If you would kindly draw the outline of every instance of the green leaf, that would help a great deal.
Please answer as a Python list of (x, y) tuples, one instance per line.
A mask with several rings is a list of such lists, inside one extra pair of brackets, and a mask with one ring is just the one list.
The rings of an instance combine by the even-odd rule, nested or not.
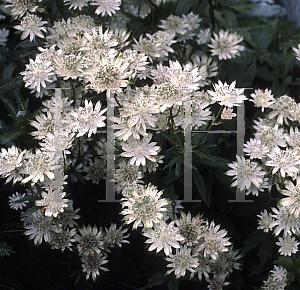
[(28, 215), (32, 214), (40, 209), (40, 207), (34, 205), (33, 207), (29, 209), (20, 216), (22, 217), (26, 217), (24, 216)]
[(276, 261), (275, 259), (274, 264), (279, 265), (287, 269), (288, 270), (290, 270), (294, 268), (294, 260), (290, 257), (283, 256), (279, 257)]
[(168, 169), (166, 168), (170, 168), (170, 170), (173, 166), (175, 164), (180, 162), (181, 164), (183, 161), (183, 156), (177, 156), (179, 155), (175, 156), (174, 157), (168, 164), (164, 166), (163, 170)]
[(198, 192), (203, 200), (207, 206), (208, 207), (209, 207), (210, 201), (210, 196), (207, 196), (206, 191), (206, 189), (204, 181), (199, 171), (198, 170), (194, 170), (192, 171), (193, 175), (193, 180), (195, 185), (196, 185)]
[(178, 290), (178, 284), (179, 284), (177, 279), (173, 278), (171, 279), (169, 279), (168, 282), (168, 290)]
[(155, 286), (158, 286), (162, 284), (168, 280), (170, 278), (161, 273), (158, 273), (147, 279), (147, 284), (143, 287), (138, 290), (145, 290), (151, 288)]

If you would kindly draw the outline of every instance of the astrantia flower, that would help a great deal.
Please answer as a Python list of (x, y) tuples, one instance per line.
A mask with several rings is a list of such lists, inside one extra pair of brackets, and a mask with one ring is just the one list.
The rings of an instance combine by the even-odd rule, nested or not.
[(200, 30), (198, 34), (197, 32), (196, 39), (196, 41), (198, 45), (205, 44), (209, 42), (210, 41), (211, 33), (210, 28), (208, 28), (204, 30)]
[(231, 108), (224, 107), (224, 108), (221, 114), (221, 119), (226, 119), (230, 120), (234, 117), (236, 117), (236, 115), (237, 114), (233, 113), (233, 109)]
[(5, 46), (7, 41), (7, 38), (9, 34), (9, 30), (4, 28), (2, 29), (0, 29), (0, 46)]
[(122, 161), (119, 165), (117, 169), (116, 168), (114, 177), (116, 185), (116, 189), (118, 192), (122, 190), (125, 187), (129, 185), (136, 184), (143, 181), (139, 180), (143, 177), (140, 171), (138, 166), (132, 165), (124, 161)]
[(287, 197), (284, 198), (280, 200), (280, 204), (283, 206), (290, 206), (290, 212), (295, 215), (296, 219), (299, 215), (300, 211), (300, 178), (298, 177), (297, 181), (297, 185), (295, 185), (289, 180), (286, 181), (285, 186), (286, 189), (282, 190), (281, 193)]
[(108, 230), (106, 227), (105, 229), (105, 233), (103, 233), (103, 239), (105, 251), (109, 252), (111, 251), (106, 248), (110, 247), (114, 247), (116, 244), (118, 247), (122, 247), (122, 243), (128, 243), (129, 245), (129, 241), (124, 239), (129, 238), (129, 234), (125, 234), (128, 230), (128, 228), (124, 228), (123, 230), (121, 225), (118, 229), (117, 226), (117, 225), (112, 223)]
[(247, 100), (246, 96), (244, 94), (244, 89), (239, 89), (235, 88), (236, 82), (237, 81), (233, 81), (229, 86), (225, 81), (224, 85), (219, 79), (218, 84), (214, 84), (214, 91), (209, 90), (208, 93), (212, 96), (212, 100), (217, 102), (221, 105), (223, 105), (227, 107), (239, 106), (243, 101)]
[(249, 101), (253, 102), (255, 107), (261, 107), (262, 112), (264, 112), (264, 109), (271, 106), (276, 100), (274, 98), (271, 91), (267, 89), (265, 90), (256, 89), (255, 92), (250, 95), (252, 99), (249, 99)]
[[(5, 0), (4, 2), (6, 3), (4, 7), (6, 8), (10, 8), (10, 15), (12, 15), (12, 19), (20, 18), (28, 11), (32, 13), (36, 12), (38, 10), (37, 1), (31, 0)], [(38, 0), (38, 2), (41, 2), (41, 0)]]
[(90, 276), (91, 274), (92, 276), (92, 278), (95, 282), (96, 279), (100, 274), (99, 270), (106, 271), (110, 271), (106, 268), (101, 266), (108, 262), (107, 257), (108, 256), (101, 254), (103, 253), (97, 253), (95, 254), (91, 254), (85, 255), (81, 258), (82, 264), (83, 272), (86, 272), (86, 280), (88, 280)]
[(91, 63), (88, 69), (84, 70), (83, 75), (85, 79), (89, 84), (85, 87), (95, 90), (98, 94), (108, 89), (112, 92), (117, 92), (121, 91), (121, 87), (126, 87), (128, 82), (126, 78), (130, 77), (132, 73), (129, 69), (130, 63), (127, 59), (123, 58), (121, 54), (117, 55), (115, 50), (111, 49), (108, 54), (100, 57), (99, 56), (95, 57), (95, 62)]
[(294, 48), (292, 48), (295, 54), (296, 59), (299, 61), (300, 61), (300, 44), (298, 44), (298, 48), (292, 47)]
[(274, 213), (272, 216), (273, 220), (270, 225), (270, 228), (275, 227), (273, 232), (275, 236), (278, 236), (281, 232), (283, 229), (283, 236), (292, 235), (293, 232), (294, 234), (298, 232), (299, 224), (299, 219), (295, 218), (294, 214), (292, 214), (290, 210), (292, 206), (286, 206), (284, 207), (279, 205), (279, 209), (275, 208), (271, 208)]
[(286, 142), (283, 128), (279, 128), (278, 124), (275, 124), (275, 120), (263, 119), (258, 118), (260, 119), (258, 120), (260, 121), (254, 120), (255, 125), (253, 125), (254, 129), (258, 130), (256, 131), (258, 132), (254, 133), (256, 139), (260, 139), (262, 144), (266, 146), (271, 150), (276, 147), (280, 146), (281, 147), (285, 147), (287, 146)]
[(36, 200), (35, 203), (38, 206), (42, 206), (43, 208), (43, 212), (45, 209), (45, 216), (49, 216), (49, 217), (53, 216), (56, 217), (59, 213), (64, 211), (64, 210), (68, 205), (67, 206), (68, 199), (66, 199), (62, 198), (67, 194), (64, 192), (62, 192), (58, 190), (53, 190), (51, 189), (47, 192), (43, 191), (41, 194), (43, 199), (39, 200)]
[(279, 149), (279, 147), (275, 147), (271, 153), (266, 155), (271, 159), (265, 163), (267, 164), (265, 165), (273, 167), (272, 174), (274, 174), (279, 170), (282, 177), (284, 177), (287, 175), (293, 177), (300, 170), (296, 167), (300, 162), (300, 158), (297, 150), (292, 150), (288, 148), (284, 150)]
[(37, 36), (41, 38), (44, 38), (42, 31), (46, 33), (47, 31), (45, 27), (42, 26), (48, 22), (46, 21), (42, 21), (42, 18), (37, 16), (33, 14), (27, 14), (21, 21), (20, 25), (18, 25), (14, 26), (15, 29), (23, 31), (22, 35), (21, 36), (21, 40), (23, 40), (30, 36), (30, 41), (31, 43), (34, 39), (35, 41), (35, 36)]
[(132, 190), (130, 197), (122, 199), (122, 207), (123, 209), (121, 213), (125, 216), (124, 219), (127, 224), (134, 222), (133, 229), (136, 229), (142, 222), (145, 228), (152, 228), (153, 224), (158, 222), (163, 216), (162, 212), (168, 210), (164, 207), (168, 204), (167, 200), (160, 197), (163, 193), (162, 191), (158, 191), (156, 187), (150, 184), (147, 186), (136, 185), (137, 190)]
[(89, 166), (83, 165), (83, 172), (87, 173), (88, 174), (83, 177), (86, 180), (90, 180), (93, 182), (91, 183), (99, 184), (99, 181), (105, 179), (106, 177), (106, 160), (105, 160), (102, 158), (96, 158), (96, 156), (94, 162), (90, 161), (89, 164)]
[(166, 274), (167, 275), (173, 272), (173, 270), (176, 277), (177, 278), (179, 278), (186, 275), (186, 271), (191, 271), (191, 277), (196, 270), (199, 264), (198, 259), (195, 255), (196, 254), (191, 254), (191, 248), (189, 248), (185, 245), (180, 248), (181, 249), (176, 249), (176, 253), (174, 254), (170, 254), (166, 259), (166, 260), (171, 263), (166, 266), (171, 268), (173, 269), (168, 270)]
[(28, 59), (30, 63), (26, 65), (26, 70), (24, 71), (19, 74), (24, 75), (23, 79), (25, 83), (25, 87), (29, 87), (31, 89), (36, 89), (39, 93), (41, 89), (41, 86), (45, 88), (47, 87), (47, 82), (52, 82), (51, 77), (54, 75), (53, 68), (50, 61), (45, 61), (40, 58), (38, 54), (34, 62), (32, 59)]
[(269, 290), (284, 290), (287, 284), (287, 270), (285, 269), (281, 266), (277, 266), (275, 265), (273, 270), (271, 270), (268, 278), (267, 281), (264, 281), (264, 285), (262, 288), (262, 289)]
[(16, 193), (9, 197), (9, 203), (10, 207), (16, 210), (21, 209), (27, 205), (28, 201), (19, 202), (17, 201), (25, 197), (26, 194), (25, 193), (23, 194), (19, 194), (17, 191)]
[(297, 104), (294, 99), (286, 95), (284, 95), (277, 99), (276, 100), (270, 107), (272, 110), (272, 112), (270, 112), (269, 117), (271, 119), (277, 116), (277, 123), (281, 124), (285, 121), (285, 124), (289, 125), (288, 119), (292, 121), (294, 121), (292, 114), (296, 110), (297, 106)]
[[(14, 146), (11, 146), (9, 149), (1, 148), (0, 157), (0, 174), (2, 178), (7, 177), (8, 177), (15, 171), (22, 168), (23, 162), (23, 157), (25, 153), (25, 151), (21, 151), (21, 150)], [(7, 182), (8, 182), (12, 179), (10, 177)]]
[(116, 11), (120, 9), (121, 1), (122, 0), (94, 0), (89, 4), (98, 6), (95, 12), (97, 15), (101, 14), (101, 16), (105, 16), (105, 14), (109, 14), (107, 15), (111, 16), (116, 13)]
[(76, 229), (74, 228), (70, 230), (71, 229), (63, 229), (61, 226), (58, 230), (57, 228), (56, 231), (52, 232), (51, 241), (51, 248), (54, 249), (60, 249), (63, 253), (65, 249), (68, 249), (72, 251), (72, 243), (76, 242), (75, 241), (74, 237), (76, 234)]
[(87, 6), (89, 1), (90, 0), (64, 0), (64, 4), (69, 5), (70, 5), (69, 7), (70, 11), (72, 9), (81, 11), (83, 7)]
[(263, 191), (263, 189), (267, 187), (266, 180), (264, 177), (266, 172), (262, 171), (260, 166), (256, 163), (249, 160), (247, 160), (243, 157), (237, 156), (237, 162), (232, 163), (227, 165), (233, 169), (228, 171), (227, 170), (226, 175), (233, 176), (234, 181), (231, 186), (237, 186), (242, 192), (245, 188), (247, 195), (251, 193), (254, 195), (258, 195), (258, 191)]
[(160, 150), (160, 146), (155, 146), (157, 142), (150, 142), (153, 134), (149, 134), (148, 137), (143, 137), (143, 139), (141, 140), (137, 140), (132, 137), (130, 137), (127, 141), (127, 143), (123, 142), (121, 143), (122, 149), (126, 152), (122, 152), (120, 156), (132, 158), (130, 160), (130, 164), (133, 165), (139, 166), (141, 164), (144, 166), (146, 162), (146, 158), (151, 161), (155, 162), (156, 161), (153, 155), (157, 155)]
[(75, 239), (78, 243), (78, 250), (81, 255), (83, 255), (96, 254), (94, 253), (100, 254), (103, 249), (104, 249), (103, 245), (102, 236), (102, 231), (97, 229), (96, 225), (92, 228), (89, 224), (88, 227), (84, 226), (81, 228), (79, 228), (79, 234), (75, 235)]
[(92, 134), (96, 134), (97, 132), (98, 127), (104, 127), (106, 123), (102, 122), (107, 118), (105, 116), (101, 116), (107, 111), (107, 108), (101, 110), (101, 105), (100, 101), (97, 102), (94, 109), (93, 108), (93, 103), (86, 100), (85, 101), (85, 107), (78, 107), (80, 108), (74, 110), (71, 114), (75, 119), (75, 120), (72, 124), (74, 130), (78, 131), (77, 137), (83, 136), (84, 134), (88, 132), (88, 136), (89, 138)]
[(186, 33), (189, 26), (189, 25), (186, 21), (186, 20), (178, 16), (171, 15), (165, 20), (161, 20), (161, 23), (163, 24), (158, 25), (159, 28), (166, 31), (171, 34), (176, 34), (182, 35)]
[(190, 212), (189, 211), (187, 215), (183, 212), (181, 212), (181, 216), (180, 218), (175, 220), (175, 222), (179, 230), (180, 235), (184, 238), (184, 243), (190, 246), (197, 244), (199, 241), (199, 239), (203, 229), (201, 225), (202, 220), (201, 217), (197, 216), (196, 217), (192, 217)]
[(224, 252), (228, 251), (228, 246), (232, 245), (231, 244), (228, 237), (224, 237), (228, 234), (225, 230), (220, 230), (220, 225), (215, 226), (215, 222), (211, 222), (209, 226), (204, 230), (201, 236), (201, 240), (204, 242), (200, 242), (197, 248), (198, 251), (204, 250), (204, 257), (210, 257), (214, 260), (218, 260), (218, 255), (220, 252)]
[(159, 223), (155, 224), (154, 225), (153, 229), (146, 229), (143, 235), (147, 237), (149, 239), (144, 242), (150, 244), (151, 244), (148, 250), (152, 251), (156, 249), (156, 253), (160, 252), (163, 249), (167, 257), (171, 252), (172, 254), (172, 248), (180, 248), (180, 246), (179, 242), (184, 240), (184, 238), (179, 234), (179, 230), (175, 226), (173, 221), (168, 224), (163, 220), (165, 219), (161, 219)]
[(256, 216), (260, 219), (258, 220), (259, 226), (256, 228), (261, 229), (265, 232), (269, 232), (269, 229), (270, 231), (272, 227), (270, 226), (274, 220), (271, 214), (267, 212), (266, 208), (260, 215), (258, 215)]
[(250, 156), (250, 159), (255, 159), (255, 158), (259, 159), (263, 159), (269, 151), (269, 148), (262, 143), (260, 139), (253, 138), (255, 139), (250, 138), (250, 142), (249, 140), (245, 145), (244, 143), (244, 151), (246, 154), (246, 155)]
[(38, 211), (32, 214), (32, 223), (28, 225), (25, 226), (26, 232), (25, 230), (25, 235), (29, 235), (29, 239), (34, 239), (34, 244), (37, 245), (41, 244), (43, 240), (46, 242), (50, 243), (51, 241), (51, 235), (57, 228), (55, 224), (53, 223), (52, 218), (45, 216)]
[(228, 31), (220, 30), (219, 35), (217, 35), (214, 31), (214, 38), (211, 38), (211, 44), (207, 44), (211, 49), (212, 55), (217, 55), (220, 60), (224, 59), (224, 60), (233, 58), (238, 55), (239, 55), (240, 51), (244, 51), (244, 47), (241, 45), (237, 45), (244, 39), (235, 32), (233, 33), (229, 33)]
[(291, 235), (288, 235), (283, 238), (279, 237), (279, 242), (276, 242), (276, 245), (280, 246), (279, 251), (280, 254), (286, 256), (290, 256), (298, 252), (298, 248), (299, 242), (294, 239), (296, 238), (289, 236)]
[(54, 157), (54, 153), (50, 152), (42, 152), (42, 151), (38, 149), (37, 148), (35, 153), (28, 153), (26, 156), (26, 160), (23, 172), (21, 173), (28, 175), (30, 175), (21, 181), (23, 182), (21, 183), (26, 183), (30, 181), (35, 184), (39, 179), (42, 183), (44, 180), (44, 176), (45, 174), (48, 178), (53, 179), (54, 175), (53, 171), (55, 168), (53, 157)]

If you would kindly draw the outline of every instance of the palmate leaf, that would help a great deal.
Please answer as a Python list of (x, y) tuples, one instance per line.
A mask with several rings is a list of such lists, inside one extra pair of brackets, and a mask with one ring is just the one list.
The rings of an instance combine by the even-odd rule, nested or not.
[(23, 81), (21, 76), (19, 76), (9, 79), (0, 80), (0, 93), (3, 93), (15, 90), (19, 90), (18, 91), (21, 89)]

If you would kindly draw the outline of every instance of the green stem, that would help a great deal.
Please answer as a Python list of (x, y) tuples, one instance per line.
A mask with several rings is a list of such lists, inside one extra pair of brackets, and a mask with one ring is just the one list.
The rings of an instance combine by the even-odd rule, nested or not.
[[(211, 128), (216, 122), (216, 121), (223, 110), (224, 106), (224, 104), (219, 110), (216, 116), (210, 125), (207, 129), (206, 131), (209, 131)], [(203, 141), (206, 135), (204, 134), (199, 143), (193, 146), (192, 149), (192, 150), (196, 150), (198, 147)]]

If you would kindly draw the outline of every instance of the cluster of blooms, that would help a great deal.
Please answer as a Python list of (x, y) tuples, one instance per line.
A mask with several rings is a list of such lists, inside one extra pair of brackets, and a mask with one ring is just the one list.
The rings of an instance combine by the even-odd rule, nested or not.
[[(129, 41), (130, 33), (120, 28), (126, 12), (145, 18), (152, 10), (147, 4), (138, 9), (131, 5), (125, 5), (120, 10), (121, 0), (92, 1), (82, 0), (63, 0), (71, 11), (76, 10), (76, 16), (55, 21), (53, 25), (46, 28), (48, 22), (33, 13), (43, 14), (42, 0), (4, 0), (11, 17), (21, 22), (14, 28), (21, 31), (21, 40), (28, 38), (32, 42), (38, 37), (41, 45), (35, 58), (30, 60), (22, 74), (25, 85), (36, 97), (45, 98), (42, 111), (31, 124), (36, 129), (32, 134), (39, 142), (40, 148), (33, 151), (21, 150), (13, 146), (7, 149), (2, 148), (0, 155), (0, 176), (8, 181), (36, 184), (43, 190), (21, 194), (17, 193), (10, 198), (10, 206), (15, 209), (24, 208), (32, 199), (41, 210), (23, 218), (27, 234), (37, 244), (48, 241), (54, 249), (71, 249), (76, 242), (87, 279), (91, 276), (95, 280), (102, 270), (106, 271), (108, 247), (126, 242), (125, 230), (114, 225), (104, 230), (89, 226), (80, 228), (74, 220), (78, 219), (77, 210), (73, 210), (71, 200), (65, 199), (64, 185), (67, 179), (74, 182), (82, 178), (81, 173), (85, 173), (83, 178), (97, 184), (106, 177), (105, 149), (106, 139), (90, 143), (90, 137), (106, 126), (104, 114), (108, 108), (101, 109), (104, 102), (87, 100), (90, 95), (107, 91), (107, 98), (114, 99), (117, 116), (114, 117), (115, 147), (121, 150), (114, 177), (116, 191), (123, 194), (122, 212), (126, 224), (134, 221), (133, 228), (144, 226), (143, 233), (148, 239), (149, 250), (164, 251), (170, 269), (167, 274), (174, 272), (177, 278), (185, 275), (188, 270), (193, 277), (197, 272), (199, 280), (204, 275), (211, 288), (226, 286), (225, 277), (235, 269), (239, 269), (239, 253), (233, 250), (224, 230), (218, 225), (184, 213), (171, 221), (166, 213), (171, 204), (153, 184), (143, 185), (141, 172), (153, 172), (164, 161), (156, 142), (151, 142), (156, 132), (168, 130), (172, 115), (175, 126), (183, 129), (185, 125), (185, 101), (191, 97), (193, 130), (205, 126), (212, 118), (209, 106), (216, 103), (222, 106), (221, 119), (230, 119), (235, 116), (233, 109), (245, 100), (244, 89), (235, 89), (236, 81), (230, 84), (219, 82), (213, 86), (213, 90), (200, 90), (211, 83), (218, 73), (218, 61), (236, 57), (244, 48), (240, 44), (242, 37), (222, 30), (212, 38), (206, 36), (209, 30), (204, 30), (201, 39), (195, 34), (201, 29), (199, 16), (192, 13), (179, 16), (171, 15), (162, 21), (157, 32), (140, 36), (139, 40)], [(211, 56), (204, 54), (194, 54), (189, 62), (182, 64), (176, 60), (168, 60), (169, 54), (175, 54), (173, 43), (182, 42), (191, 51), (187, 40), (194, 39), (210, 48)], [(61, 174), (58, 182), (55, 177), (60, 167), (57, 163), (57, 142), (55, 133), (59, 122), (61, 143), (59, 150), (63, 156), (69, 176)], [(53, 88), (64, 88), (59, 120), (55, 120), (56, 100), (53, 94)], [(115, 26), (104, 23), (99, 24), (100, 17), (112, 16), (110, 23), (120, 24)], [(8, 31), (0, 30), (0, 45), (5, 45)], [(249, 184), (253, 193), (258, 191), (261, 185), (260, 180)], [(138, 87), (134, 84), (137, 79), (149, 81), (149, 85)], [(99, 18), (87, 15), (87, 5)], [(154, 1), (158, 6), (160, 1)]]
[(277, 208), (273, 207), (272, 213), (268, 213), (265, 209), (259, 216), (259, 224), (258, 228), (267, 232), (271, 229), (276, 237), (283, 232), (283, 236), (278, 238), (279, 253), (286, 256), (290, 256), (298, 251), (299, 242), (292, 235), (298, 235), (300, 229), (299, 225), (300, 201), (299, 197), (300, 189), (300, 153), (299, 149), (300, 143), (300, 133), (298, 128), (300, 121), (299, 113), (300, 105), (296, 103), (293, 99), (286, 95), (276, 98), (273, 97), (270, 90), (256, 90), (251, 96), (251, 100), (256, 107), (261, 107), (263, 112), (266, 107), (270, 110), (265, 119), (260, 119), (256, 121), (254, 127), (256, 130), (254, 138), (247, 142), (244, 146), (244, 152), (250, 159), (237, 156), (237, 161), (228, 165), (233, 169), (227, 171), (227, 175), (234, 176), (234, 181), (231, 186), (236, 186), (241, 190), (245, 190), (247, 194), (258, 195), (259, 192), (263, 192), (268, 188), (269, 193), (273, 185), (284, 197), (279, 200)]
[(277, 266), (275, 265), (273, 269), (273, 270), (270, 271), (270, 274), (267, 280), (268, 281), (264, 281), (264, 285), (262, 288), (262, 289), (271, 290), (284, 290), (286, 285), (287, 285), (287, 270), (285, 269), (281, 266)]
[[(158, 191), (156, 187), (150, 184), (146, 186), (136, 184), (126, 186), (123, 190), (122, 214), (124, 215), (124, 219), (127, 224), (133, 223), (133, 228), (143, 227), (143, 235), (148, 238), (145, 242), (150, 245), (148, 249), (150, 251), (156, 250), (157, 253), (163, 250), (166, 256), (166, 261), (170, 262), (167, 266), (169, 269), (166, 274), (174, 273), (177, 279), (189, 273), (191, 278), (197, 273), (200, 282), (203, 274), (207, 282), (211, 285), (227, 286), (229, 283), (224, 281), (228, 274), (235, 269), (239, 269), (240, 265), (237, 260), (241, 258), (237, 251), (233, 251), (225, 230), (221, 230), (219, 225), (205, 220), (199, 215), (193, 217), (190, 213), (186, 214), (182, 211), (179, 219), (172, 211), (178, 211), (178, 207), (175, 204), (175, 208), (170, 207), (170, 201), (162, 197), (162, 191)], [(208, 276), (213, 272), (213, 277)]]

